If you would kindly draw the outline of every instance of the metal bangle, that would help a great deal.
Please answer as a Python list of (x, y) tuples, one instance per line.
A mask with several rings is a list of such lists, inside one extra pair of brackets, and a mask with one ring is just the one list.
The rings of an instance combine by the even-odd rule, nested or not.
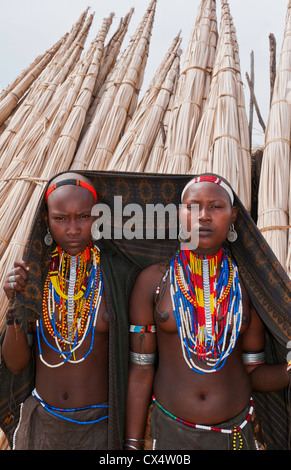
[(135, 450), (142, 450), (138, 448), (137, 447), (130, 444), (128, 444), (124, 443), (124, 446), (127, 447), (128, 447)]
[(152, 365), (155, 363), (156, 357), (156, 353), (150, 354), (146, 354), (136, 353), (132, 351), (130, 351), (129, 354), (130, 363), (136, 364), (139, 365)]
[(137, 442), (141, 443), (143, 441), (133, 438), (124, 438), (124, 441), (130, 441)]
[(261, 352), (243, 352), (242, 356), (244, 365), (245, 364), (255, 364), (264, 363), (265, 361), (265, 352), (263, 351), (259, 351)]

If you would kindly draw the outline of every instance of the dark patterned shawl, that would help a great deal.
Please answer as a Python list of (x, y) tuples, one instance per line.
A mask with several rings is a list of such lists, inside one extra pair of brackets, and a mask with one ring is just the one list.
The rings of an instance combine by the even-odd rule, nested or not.
[[(128, 299), (138, 271), (151, 264), (167, 260), (172, 256), (177, 245), (177, 239), (171, 239), (167, 232), (165, 238), (127, 240), (123, 237), (119, 239), (101, 240), (101, 265), (105, 281), (105, 293), (110, 316), (110, 364), (109, 397), (110, 412), (109, 425), (109, 448), (114, 449), (122, 446), (122, 433), (124, 421), (128, 355), (128, 326), (127, 313)], [(273, 363), (285, 361), (286, 353), (285, 345), (291, 336), (291, 291), (290, 280), (253, 221), (236, 195), (235, 203), (239, 208), (236, 224), (238, 235), (237, 242), (228, 245), (232, 255), (239, 267), (240, 274), (251, 300), (265, 325), (267, 342), (267, 361)], [(183, 187), (192, 178), (188, 175), (155, 175), (136, 173), (92, 172), (81, 172), (92, 180), (98, 195), (98, 201), (114, 209), (114, 196), (122, 196), (123, 207), (132, 203), (139, 204), (145, 210), (147, 204), (180, 204), (180, 197)], [(10, 312), (21, 320), (24, 329), (26, 321), (35, 320), (42, 310), (41, 304), (43, 283), (51, 250), (44, 245), (43, 240), (46, 231), (42, 218), (44, 203), (42, 198), (37, 209), (25, 250), (24, 258), (30, 265), (29, 281), (23, 294), (15, 296), (10, 303)], [(288, 449), (289, 432), (287, 391), (283, 390), (279, 393), (255, 394), (256, 406), (260, 412), (269, 449)], [(0, 425), (11, 443), (12, 433), (18, 418), (18, 404), (29, 394), (33, 384), (33, 362), (22, 375), (15, 377), (10, 376), (3, 363), (0, 369)], [(138, 222), (145, 229), (145, 217)], [(112, 226), (120, 223), (113, 219)]]

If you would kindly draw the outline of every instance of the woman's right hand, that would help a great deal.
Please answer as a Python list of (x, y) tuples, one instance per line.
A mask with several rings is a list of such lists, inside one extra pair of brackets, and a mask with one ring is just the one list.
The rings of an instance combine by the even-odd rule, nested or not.
[(13, 291), (20, 292), (25, 287), (28, 275), (29, 268), (25, 261), (21, 260), (16, 260), (14, 263), (14, 267), (6, 276), (3, 287), (6, 294), (8, 298), (9, 298)]

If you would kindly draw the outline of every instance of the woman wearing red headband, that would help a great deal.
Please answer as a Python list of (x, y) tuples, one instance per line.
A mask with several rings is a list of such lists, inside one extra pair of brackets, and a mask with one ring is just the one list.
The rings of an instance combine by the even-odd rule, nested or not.
[[(251, 392), (279, 390), (289, 384), (289, 379), (286, 364), (272, 365), (265, 364), (264, 353), (264, 326), (251, 303), (240, 277), (238, 269), (227, 248), (228, 243), (235, 241), (237, 236), (234, 226), (237, 213), (231, 187), (222, 178), (204, 175), (190, 181), (182, 193), (182, 204), (180, 212), (181, 229), (179, 235), (180, 247), (167, 266), (160, 264), (153, 265), (143, 270), (137, 279), (130, 301), (130, 362), (124, 449), (143, 449), (148, 407), (152, 399), (149, 444), (146, 440), (146, 448), (161, 450), (185, 449), (210, 450), (252, 449), (265, 448), (259, 437), (254, 435), (253, 424), (256, 420)], [(193, 226), (196, 226), (198, 242), (196, 246), (190, 245), (189, 235)]]
[[(7, 327), (2, 349), (2, 355), (7, 368), (14, 374), (18, 374), (28, 366), (33, 348), (36, 362), (35, 387), (32, 393), (21, 406), (20, 420), (13, 438), (14, 449), (48, 450), (108, 449), (107, 431), (108, 415), (108, 369), (109, 327), (108, 312), (103, 289), (103, 276), (101, 268), (99, 249), (92, 242), (91, 230), (94, 219), (91, 214), (92, 208), (97, 200), (96, 191), (86, 177), (73, 173), (57, 176), (46, 190), (44, 219), (47, 229), (43, 246), (47, 247), (49, 255), (42, 296), (42, 311), (37, 320), (31, 323), (27, 335), (13, 317), (7, 319)], [(15, 292), (21, 293), (26, 286), (29, 275), (28, 263), (16, 260), (14, 270), (7, 278), (4, 288), (8, 297)], [(27, 336), (33, 337), (33, 343), (29, 344)]]

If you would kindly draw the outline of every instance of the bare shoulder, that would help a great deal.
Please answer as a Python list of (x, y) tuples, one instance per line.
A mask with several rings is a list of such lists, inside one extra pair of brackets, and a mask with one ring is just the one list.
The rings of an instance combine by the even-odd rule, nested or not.
[(155, 295), (157, 288), (160, 283), (165, 271), (163, 265), (155, 264), (149, 266), (141, 271), (136, 280), (130, 300), (129, 316), (131, 324), (144, 325), (149, 325), (154, 323), (154, 309)]
[(134, 290), (136, 292), (142, 293), (148, 295), (148, 294), (152, 295), (156, 290), (160, 283), (167, 269), (165, 265), (161, 263), (157, 263), (149, 266), (143, 269), (138, 276), (135, 283)]
[(138, 278), (143, 281), (148, 280), (154, 283), (155, 283), (161, 279), (164, 275), (166, 271), (166, 267), (165, 265), (161, 263), (157, 263), (149, 266), (143, 269), (139, 275)]

